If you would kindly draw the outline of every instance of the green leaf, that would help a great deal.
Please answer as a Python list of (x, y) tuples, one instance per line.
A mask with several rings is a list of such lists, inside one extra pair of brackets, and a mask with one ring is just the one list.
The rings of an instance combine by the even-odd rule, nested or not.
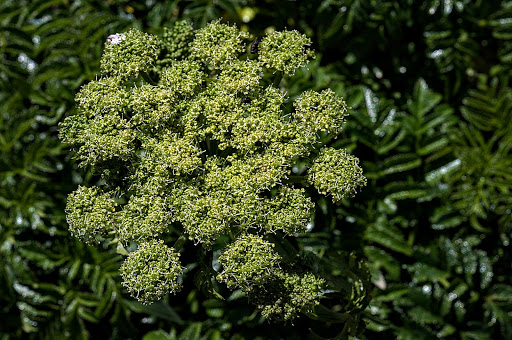
[(416, 83), (414, 87), (413, 94), (412, 98), (408, 104), (409, 111), (418, 119), (422, 119), (427, 113), (441, 101), (442, 97), (441, 95), (431, 91), (426, 83), (424, 79), (419, 79)]
[(411, 319), (415, 321), (416, 322), (423, 324), (435, 324), (439, 323), (441, 324), (443, 323), (443, 319), (439, 316), (434, 314), (425, 308), (424, 308), (420, 306), (416, 306), (409, 310), (407, 313)]
[(391, 224), (383, 219), (379, 219), (376, 223), (369, 225), (364, 235), (366, 240), (379, 244), (391, 250), (396, 251), (408, 256), (412, 255), (412, 249), (410, 245), (404, 240), (401, 230)]
[(123, 300), (123, 304), (125, 304), (128, 308), (137, 313), (142, 313), (149, 314), (162, 319), (179, 324), (183, 324), (183, 321), (170, 305), (162, 301), (156, 302), (150, 305), (144, 305), (136, 301), (130, 300)]
[(179, 339), (188, 340), (199, 340), (201, 335), (202, 325), (201, 323), (197, 322), (196, 322), (187, 327), (184, 331), (180, 334)]
[(381, 171), (382, 175), (387, 175), (395, 173), (410, 170), (419, 167), (421, 164), (421, 160), (416, 154), (410, 153), (405, 153), (389, 157), (385, 159), (382, 165), (383, 170)]
[(450, 276), (450, 273), (448, 272), (425, 263), (417, 262), (407, 268), (409, 272), (411, 272), (414, 281), (419, 283), (426, 282), (439, 282), (443, 284), (443, 285), (447, 285), (447, 280)]
[(176, 338), (171, 336), (170, 334), (162, 330), (156, 330), (145, 334), (142, 339), (143, 340), (175, 340)]

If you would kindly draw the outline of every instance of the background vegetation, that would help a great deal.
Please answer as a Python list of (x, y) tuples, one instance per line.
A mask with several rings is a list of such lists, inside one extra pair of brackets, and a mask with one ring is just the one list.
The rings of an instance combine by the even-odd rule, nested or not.
[(296, 338), (317, 336), (343, 338), (345, 319), (319, 313), (319, 321), (304, 317), (292, 324), (268, 324), (242, 299), (217, 300), (207, 291), (185, 282), (182, 293), (148, 307), (134, 302), (122, 288), (118, 272), (121, 258), (114, 249), (89, 248), (69, 235), (63, 210), (67, 194), (93, 177), (79, 170), (57, 137), (57, 124), (74, 109), (74, 93), (98, 72), (100, 55), (106, 36), (133, 27), (157, 34), (177, 20), (189, 19), (197, 29), (216, 17), (236, 24), (261, 37), (268, 28), (296, 29), (312, 37), (318, 58), (286, 84), (291, 96), (308, 88), (319, 90), (329, 87), (344, 97), (352, 109), (345, 128), (346, 136), (332, 142), (359, 157), (369, 185), (354, 199), (316, 211), (314, 230), (300, 237), (298, 247), (322, 254), (329, 251), (352, 253), (354, 257), (339, 257), (340, 267), (355, 257), (366, 257), (372, 279), (373, 298), (365, 313), (366, 331), (358, 337), (414, 339), (512, 339), (512, 281), (510, 241), (512, 226), (512, 91), (509, 86), (512, 69), (512, 1), (457, 0), (398, 0), (225, 1), (5, 0), (0, 3), (0, 271), (0, 334), (3, 339), (31, 338), (192, 339)]

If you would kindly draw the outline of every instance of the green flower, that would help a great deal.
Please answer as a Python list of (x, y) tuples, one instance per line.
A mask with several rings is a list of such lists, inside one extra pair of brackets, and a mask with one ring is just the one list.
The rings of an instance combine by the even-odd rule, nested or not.
[(178, 278), (182, 272), (182, 268), (179, 259), (180, 255), (172, 248), (167, 247), (161, 239), (160, 241), (145, 241), (139, 244), (137, 250), (129, 254), (125, 261), (120, 268), (120, 272), (123, 279), (123, 284), (127, 289), (129, 293), (142, 303), (147, 304), (160, 299), (169, 293), (175, 293), (180, 289)]
[(268, 68), (283, 72), (288, 75), (293, 75), (296, 69), (300, 67), (305, 66), (309, 58), (313, 58), (315, 53), (311, 50), (305, 48), (311, 45), (311, 40), (304, 35), (295, 30), (293, 31), (274, 31), (263, 38), (258, 47), (258, 59)]
[(169, 90), (178, 95), (186, 97), (191, 96), (197, 91), (205, 80), (206, 76), (202, 70), (200, 64), (196, 62), (187, 60), (173, 61), (168, 68), (163, 68), (160, 79), (159, 86)]
[(249, 293), (249, 298), (253, 300), (261, 311), (263, 316), (270, 319), (291, 320), (297, 317), (299, 313), (309, 313), (313, 312), (315, 306), (319, 305), (319, 299), (322, 294), (322, 290), (325, 286), (325, 279), (318, 278), (311, 273), (290, 273), (282, 271), (276, 271), (272, 279), (268, 280), (265, 285), (256, 288), (253, 292)]
[(101, 236), (105, 237), (111, 231), (113, 231), (115, 223), (115, 210), (116, 204), (108, 193), (103, 193), (96, 187), (88, 188), (80, 185), (77, 190), (68, 196), (66, 208), (66, 216), (70, 231), (76, 237), (88, 243), (92, 243), (97, 241), (96, 236)]
[(140, 72), (148, 71), (155, 63), (158, 56), (159, 47), (158, 46), (158, 40), (155, 36), (138, 31), (139, 30), (131, 29), (125, 33), (118, 34), (110, 36), (105, 43), (105, 48), (101, 60), (101, 72), (108, 75), (117, 76), (126, 79), (133, 77), (137, 77)]
[(318, 132), (325, 132), (332, 135), (336, 135), (339, 133), (347, 115), (347, 107), (343, 99), (338, 97), (332, 90), (328, 89), (319, 93), (312, 91), (307, 91), (300, 95), (294, 103), (295, 112), (293, 112), (293, 116), (298, 122), (304, 134), (311, 136)]
[(245, 51), (245, 45), (242, 41), (251, 37), (248, 33), (240, 31), (236, 26), (230, 26), (223, 24), (218, 20), (211, 23), (205, 27), (196, 31), (195, 38), (190, 46), (191, 54), (194, 58), (205, 62), (215, 68), (233, 61), (237, 59), (239, 54)]
[[(311, 44), (310, 39), (295, 31), (275, 32), (262, 39), (257, 60), (248, 53), (244, 42), (250, 35), (216, 21), (195, 32), (187, 22), (178, 22), (162, 39), (134, 30), (109, 36), (101, 62), (102, 77), (84, 86), (76, 96), (77, 114), (67, 117), (61, 125), (60, 135), (63, 141), (71, 145), (81, 166), (90, 166), (101, 178), (102, 186), (118, 190), (124, 195), (115, 199), (98, 188), (80, 188), (69, 196), (66, 212), (72, 233), (89, 242), (110, 236), (120, 242), (138, 245), (137, 251), (130, 253), (120, 270), (126, 289), (145, 304), (178, 290), (181, 270), (178, 252), (162, 243), (180, 232), (179, 240), (191, 239), (200, 251), (210, 252), (228, 237), (232, 240), (218, 260), (222, 267), (216, 278), (230, 287), (242, 289), (266, 317), (287, 320), (293, 319), (301, 312), (310, 312), (318, 303), (324, 281), (305, 270), (298, 271), (293, 263), (285, 263), (264, 235), (271, 234), (293, 236), (306, 230), (315, 206), (308, 194), (309, 184), (303, 179), (291, 178), (292, 169), (299, 162), (305, 165), (324, 135), (334, 136), (341, 131), (347, 109), (343, 100), (330, 90), (303, 92), (291, 106), (285, 92), (267, 82), (275, 72), (291, 75), (314, 54), (305, 48)], [(322, 150), (309, 170), (309, 180), (320, 192), (337, 200), (354, 193), (365, 181), (356, 158), (338, 150), (327, 148)]]
[(164, 27), (164, 32), (160, 44), (161, 49), (165, 52), (165, 56), (162, 60), (158, 60), (157, 63), (165, 65), (174, 61), (175, 60), (184, 59), (190, 54), (190, 44), (194, 36), (194, 32), (193, 27), (185, 20), (177, 21), (171, 29)]
[(249, 234), (241, 236), (233, 243), (227, 246), (219, 258), (219, 262), (224, 270), (216, 276), (218, 281), (226, 283), (229, 288), (240, 288), (245, 291), (251, 291), (254, 286), (263, 284), (269, 279), (278, 268), (281, 257), (273, 250), (274, 244), (264, 240), (261, 237)]
[(293, 235), (297, 233), (306, 231), (306, 227), (311, 218), (311, 215), (314, 205), (310, 199), (305, 196), (305, 191), (303, 188), (299, 189), (295, 189), (285, 186), (281, 186), (278, 191), (276, 196), (270, 200), (265, 205), (264, 214), (266, 217), (263, 227), (272, 233), (277, 230), (281, 230), (289, 235)]
[(340, 201), (346, 196), (350, 197), (356, 194), (358, 189), (362, 186), (366, 185), (366, 179), (362, 173), (362, 169), (359, 165), (359, 160), (354, 156), (350, 155), (344, 150), (339, 150), (331, 148), (323, 148), (309, 170), (309, 181), (317, 188), (319, 192), (325, 195), (331, 195), (334, 202)]
[(118, 218), (119, 220), (117, 231), (119, 238), (123, 241), (139, 241), (152, 239), (158, 237), (168, 229), (173, 220), (173, 215), (164, 198), (152, 195), (144, 195), (140, 196), (132, 196), (119, 214)]

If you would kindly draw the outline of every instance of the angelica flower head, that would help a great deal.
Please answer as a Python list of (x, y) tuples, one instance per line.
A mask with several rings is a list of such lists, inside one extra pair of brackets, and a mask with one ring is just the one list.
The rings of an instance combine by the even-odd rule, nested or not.
[(105, 44), (105, 49), (101, 59), (101, 70), (103, 74), (113, 76), (118, 76), (125, 79), (136, 76), (142, 71), (147, 71), (150, 67), (154, 65), (158, 56), (158, 41), (157, 37), (132, 29), (124, 33), (120, 33), (109, 36)]
[[(92, 242), (111, 237), (132, 249), (121, 269), (125, 287), (134, 296), (146, 304), (178, 289), (182, 265), (179, 260), (179, 250), (167, 246), (177, 234), (210, 252), (222, 237), (231, 239), (218, 260), (222, 267), (215, 277), (230, 288), (241, 288), (266, 316), (289, 320), (301, 312), (310, 312), (318, 302), (325, 280), (301, 269), (297, 270), (274, 251), (274, 244), (266, 238), (269, 234), (293, 236), (307, 231), (315, 205), (310, 194), (313, 188), (338, 200), (353, 193), (366, 182), (356, 159), (344, 151), (327, 148), (317, 151), (326, 136), (335, 137), (341, 130), (347, 111), (346, 103), (331, 90), (304, 92), (288, 106), (288, 95), (278, 86), (281, 75), (292, 75), (315, 54), (309, 49), (310, 39), (296, 31), (274, 32), (261, 39), (257, 58), (249, 53), (250, 34), (216, 21), (196, 31), (187, 22), (179, 22), (161, 38), (134, 30), (108, 36), (101, 62), (101, 77), (83, 86), (76, 96), (77, 114), (67, 117), (60, 127), (61, 138), (72, 147), (81, 166), (91, 167), (102, 176), (102, 183), (89, 188), (81, 187), (69, 196), (66, 211), (71, 232), (83, 240)], [(294, 164), (311, 164), (308, 174), (299, 181), (290, 179)]]
[(123, 284), (127, 289), (131, 293), (140, 301), (147, 304), (161, 298), (169, 293), (176, 293), (180, 288), (178, 279), (182, 272), (182, 268), (179, 259), (179, 254), (172, 248), (167, 247), (162, 240), (158, 241), (154, 240), (152, 241), (145, 241), (140, 244), (137, 250), (129, 254), (126, 260), (120, 268), (120, 273), (124, 280)]

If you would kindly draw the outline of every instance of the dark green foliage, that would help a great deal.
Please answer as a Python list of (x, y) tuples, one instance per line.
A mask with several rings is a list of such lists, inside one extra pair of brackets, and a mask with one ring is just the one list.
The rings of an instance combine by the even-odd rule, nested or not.
[[(365, 317), (367, 338), (431, 339), (507, 339), (512, 337), (510, 314), (512, 304), (510, 182), (511, 105), (512, 11), (509, 1), (464, 0), (442, 1), (389, 0), (233, 1), (83, 1), (80, 7), (73, 1), (4, 1), (0, 3), (0, 243), (0, 289), (1, 331), (15, 337), (56, 337), (70, 330), (75, 338), (85, 330), (99, 338), (138, 338), (150, 331), (144, 339), (300, 338), (320, 336), (341, 338), (361, 326), (348, 314), (331, 312), (347, 305), (364, 308), (370, 298), (362, 292), (375, 291)], [(117, 255), (85, 247), (68, 236), (63, 213), (65, 196), (83, 182), (56, 140), (56, 123), (73, 108), (72, 98), (81, 84), (93, 79), (99, 68), (99, 58), (105, 37), (133, 26), (159, 35), (171, 20), (188, 19), (197, 29), (220, 16), (262, 38), (266, 28), (298, 30), (310, 36), (317, 58), (283, 85), (289, 88), (290, 99), (309, 87), (319, 91), (330, 87), (353, 108), (344, 129), (347, 137), (325, 143), (357, 154), (369, 183), (355, 198), (336, 206), (327, 199), (317, 207), (312, 233), (302, 235), (295, 246), (324, 256), (317, 266), (338, 280), (337, 289), (344, 292), (327, 310), (316, 309), (317, 323), (303, 317), (293, 325), (264, 324), (237, 290), (222, 301), (215, 299), (218, 288), (205, 279), (213, 273), (195, 271), (182, 286), (194, 287), (194, 278), (202, 287), (149, 307), (120, 298)], [(365, 255), (374, 283), (370, 286), (361, 279), (366, 271), (356, 259)], [(338, 250), (355, 251), (359, 257), (335, 254)], [(277, 243), (281, 255), (290, 245)], [(91, 322), (83, 316), (92, 314), (99, 322)], [(198, 261), (217, 261), (219, 254)], [(36, 327), (40, 334), (28, 333)], [(87, 174), (86, 181), (96, 181)]]
[(318, 1), (318, 10), (314, 11), (312, 4), (286, 9), (295, 16), (287, 22), (293, 27), (309, 28), (323, 55), (319, 64), (314, 63), (293, 86), (302, 89), (313, 85), (320, 89), (329, 86), (345, 97), (354, 111), (344, 128), (348, 137), (332, 143), (359, 155), (369, 186), (354, 200), (345, 202), (337, 209), (338, 219), (332, 220), (332, 211), (328, 206), (316, 219), (330, 219), (331, 228), (340, 227), (339, 235), (330, 239), (318, 232), (303, 243), (317, 249), (358, 247), (366, 254), (376, 289), (368, 313), (367, 337), (494, 339), (510, 337), (510, 317), (503, 307), (510, 299), (510, 203), (511, 195), (510, 166), (511, 114), (509, 80), (511, 69), (507, 59), (511, 9), (508, 2), (462, 1)]

